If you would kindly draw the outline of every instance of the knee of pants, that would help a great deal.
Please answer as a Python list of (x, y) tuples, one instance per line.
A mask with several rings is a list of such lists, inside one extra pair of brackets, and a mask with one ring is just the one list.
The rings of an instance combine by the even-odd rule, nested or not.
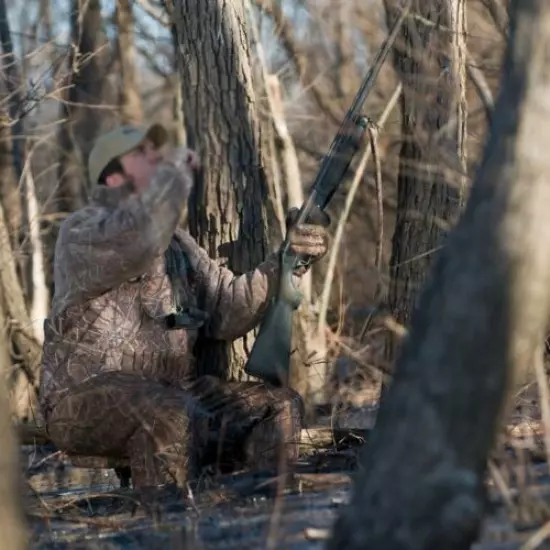
[(187, 438), (190, 428), (190, 424), (189, 411), (184, 407), (167, 404), (158, 408), (143, 415), (141, 428), (151, 435), (153, 439), (163, 446), (181, 442)]
[(297, 459), (299, 454), (301, 435), (301, 426), (296, 415), (292, 413), (292, 404), (281, 405), (278, 414), (274, 415), (255, 426), (248, 435), (245, 447), (246, 462), (250, 465), (269, 468), (276, 467), (280, 463), (281, 459), (293, 461)]
[(304, 409), (302, 397), (296, 392), (289, 388), (278, 388), (272, 394), (272, 401), (270, 404), (270, 412), (268, 417), (256, 427), (253, 439), (262, 438), (262, 432), (268, 435), (266, 441), (269, 440), (273, 443), (277, 441), (291, 447), (298, 444), (303, 426)]
[(301, 423), (304, 416), (304, 402), (300, 394), (290, 388), (278, 388), (273, 392), (274, 396), (273, 405), (274, 411), (278, 416), (285, 415), (289, 415), (291, 416)]

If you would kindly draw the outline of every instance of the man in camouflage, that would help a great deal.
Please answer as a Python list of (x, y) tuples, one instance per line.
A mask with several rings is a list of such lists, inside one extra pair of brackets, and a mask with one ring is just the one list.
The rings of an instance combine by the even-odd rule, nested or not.
[[(299, 396), (288, 388), (272, 388), (262, 383), (225, 382), (213, 377), (194, 378), (192, 350), (201, 326), (208, 337), (228, 341), (241, 337), (257, 325), (278, 283), (278, 254), (272, 254), (253, 271), (237, 276), (211, 259), (188, 233), (176, 228), (199, 164), (196, 154), (184, 148), (168, 150), (166, 130), (160, 124), (147, 127), (120, 127), (99, 138), (89, 158), (89, 175), (95, 187), (92, 203), (69, 216), (62, 224), (55, 250), (54, 276), (55, 290), (50, 317), (46, 319), (41, 400), (48, 433), (55, 446), (71, 454), (129, 458), (134, 488), (145, 490), (161, 486), (184, 486), (215, 449), (222, 464), (225, 455), (234, 467), (277, 468), (281, 450), (288, 461), (296, 458), (303, 409)], [(293, 250), (319, 260), (327, 251), (326, 231), (321, 225), (290, 226), (290, 240)]]

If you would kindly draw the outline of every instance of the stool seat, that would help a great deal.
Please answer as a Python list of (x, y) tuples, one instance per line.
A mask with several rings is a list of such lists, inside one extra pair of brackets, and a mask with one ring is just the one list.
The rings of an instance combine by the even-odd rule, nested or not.
[(73, 466), (79, 468), (86, 468), (111, 469), (129, 467), (130, 462), (128, 458), (123, 457), (93, 456), (87, 455), (67, 454), (67, 456)]
[(78, 468), (101, 469), (114, 469), (116, 474), (119, 479), (122, 488), (128, 488), (130, 485), (131, 475), (130, 462), (129, 458), (125, 457), (95, 456), (87, 455), (70, 454), (66, 454), (73, 467)]

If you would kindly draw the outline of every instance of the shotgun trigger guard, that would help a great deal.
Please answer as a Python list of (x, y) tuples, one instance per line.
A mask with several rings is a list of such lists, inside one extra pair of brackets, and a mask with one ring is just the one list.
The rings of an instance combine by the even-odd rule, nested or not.
[(294, 267), (293, 271), (295, 271), (299, 268), (300, 268), (304, 267), (309, 268), (311, 264), (311, 257), (309, 256), (301, 256), (295, 260)]
[(279, 298), (291, 306), (295, 310), (299, 307), (304, 295), (299, 290), (294, 283), (293, 277), (296, 266), (296, 258), (292, 255), (282, 252), (281, 255), (281, 271), (279, 291)]

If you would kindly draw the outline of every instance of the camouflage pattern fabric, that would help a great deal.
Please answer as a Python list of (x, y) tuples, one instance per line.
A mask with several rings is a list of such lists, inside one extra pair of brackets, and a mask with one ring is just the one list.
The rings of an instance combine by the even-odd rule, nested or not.
[(186, 388), (172, 387), (130, 374), (113, 372), (99, 375), (85, 382), (58, 402), (51, 412), (48, 423), (49, 436), (57, 447), (71, 454), (129, 457), (134, 488), (144, 488), (175, 483), (182, 488), (188, 480), (196, 478), (204, 466), (211, 466), (221, 472), (253, 466), (260, 469), (276, 470), (283, 459), (285, 463), (296, 460), (302, 419), (302, 403), (299, 395), (289, 389), (279, 388), (271, 389), (260, 383), (246, 382), (224, 382), (213, 377), (202, 377)]
[[(176, 150), (171, 158), (159, 164), (147, 190), (136, 195), (130, 182), (118, 188), (97, 186), (91, 204), (69, 216), (61, 226), (55, 251), (54, 270), (55, 291), (50, 316), (46, 319), (40, 396), (43, 415), (52, 439), (61, 449), (77, 453), (129, 455), (137, 484), (160, 483), (167, 479), (183, 480), (189, 470), (188, 462), (193, 459), (194, 433), (207, 421), (209, 433), (225, 429), (221, 419), (233, 418), (227, 427), (229, 436), (249, 454), (269, 456), (261, 436), (268, 433), (277, 440), (294, 438), (298, 429), (296, 395), (258, 385), (239, 386), (203, 379), (202, 384), (217, 390), (212, 394), (234, 404), (213, 410), (200, 395), (195, 377), (192, 351), (200, 326), (209, 338), (230, 341), (243, 336), (258, 324), (277, 286), (279, 265), (277, 253), (271, 255), (253, 271), (237, 276), (211, 259), (189, 234), (176, 228), (193, 182), (191, 170), (185, 163), (186, 149)], [(318, 259), (326, 253), (326, 232), (320, 226), (293, 227), (290, 242)], [(197, 453), (207, 453), (208, 443), (196, 446)], [(258, 428), (260, 421), (271, 428)]]

